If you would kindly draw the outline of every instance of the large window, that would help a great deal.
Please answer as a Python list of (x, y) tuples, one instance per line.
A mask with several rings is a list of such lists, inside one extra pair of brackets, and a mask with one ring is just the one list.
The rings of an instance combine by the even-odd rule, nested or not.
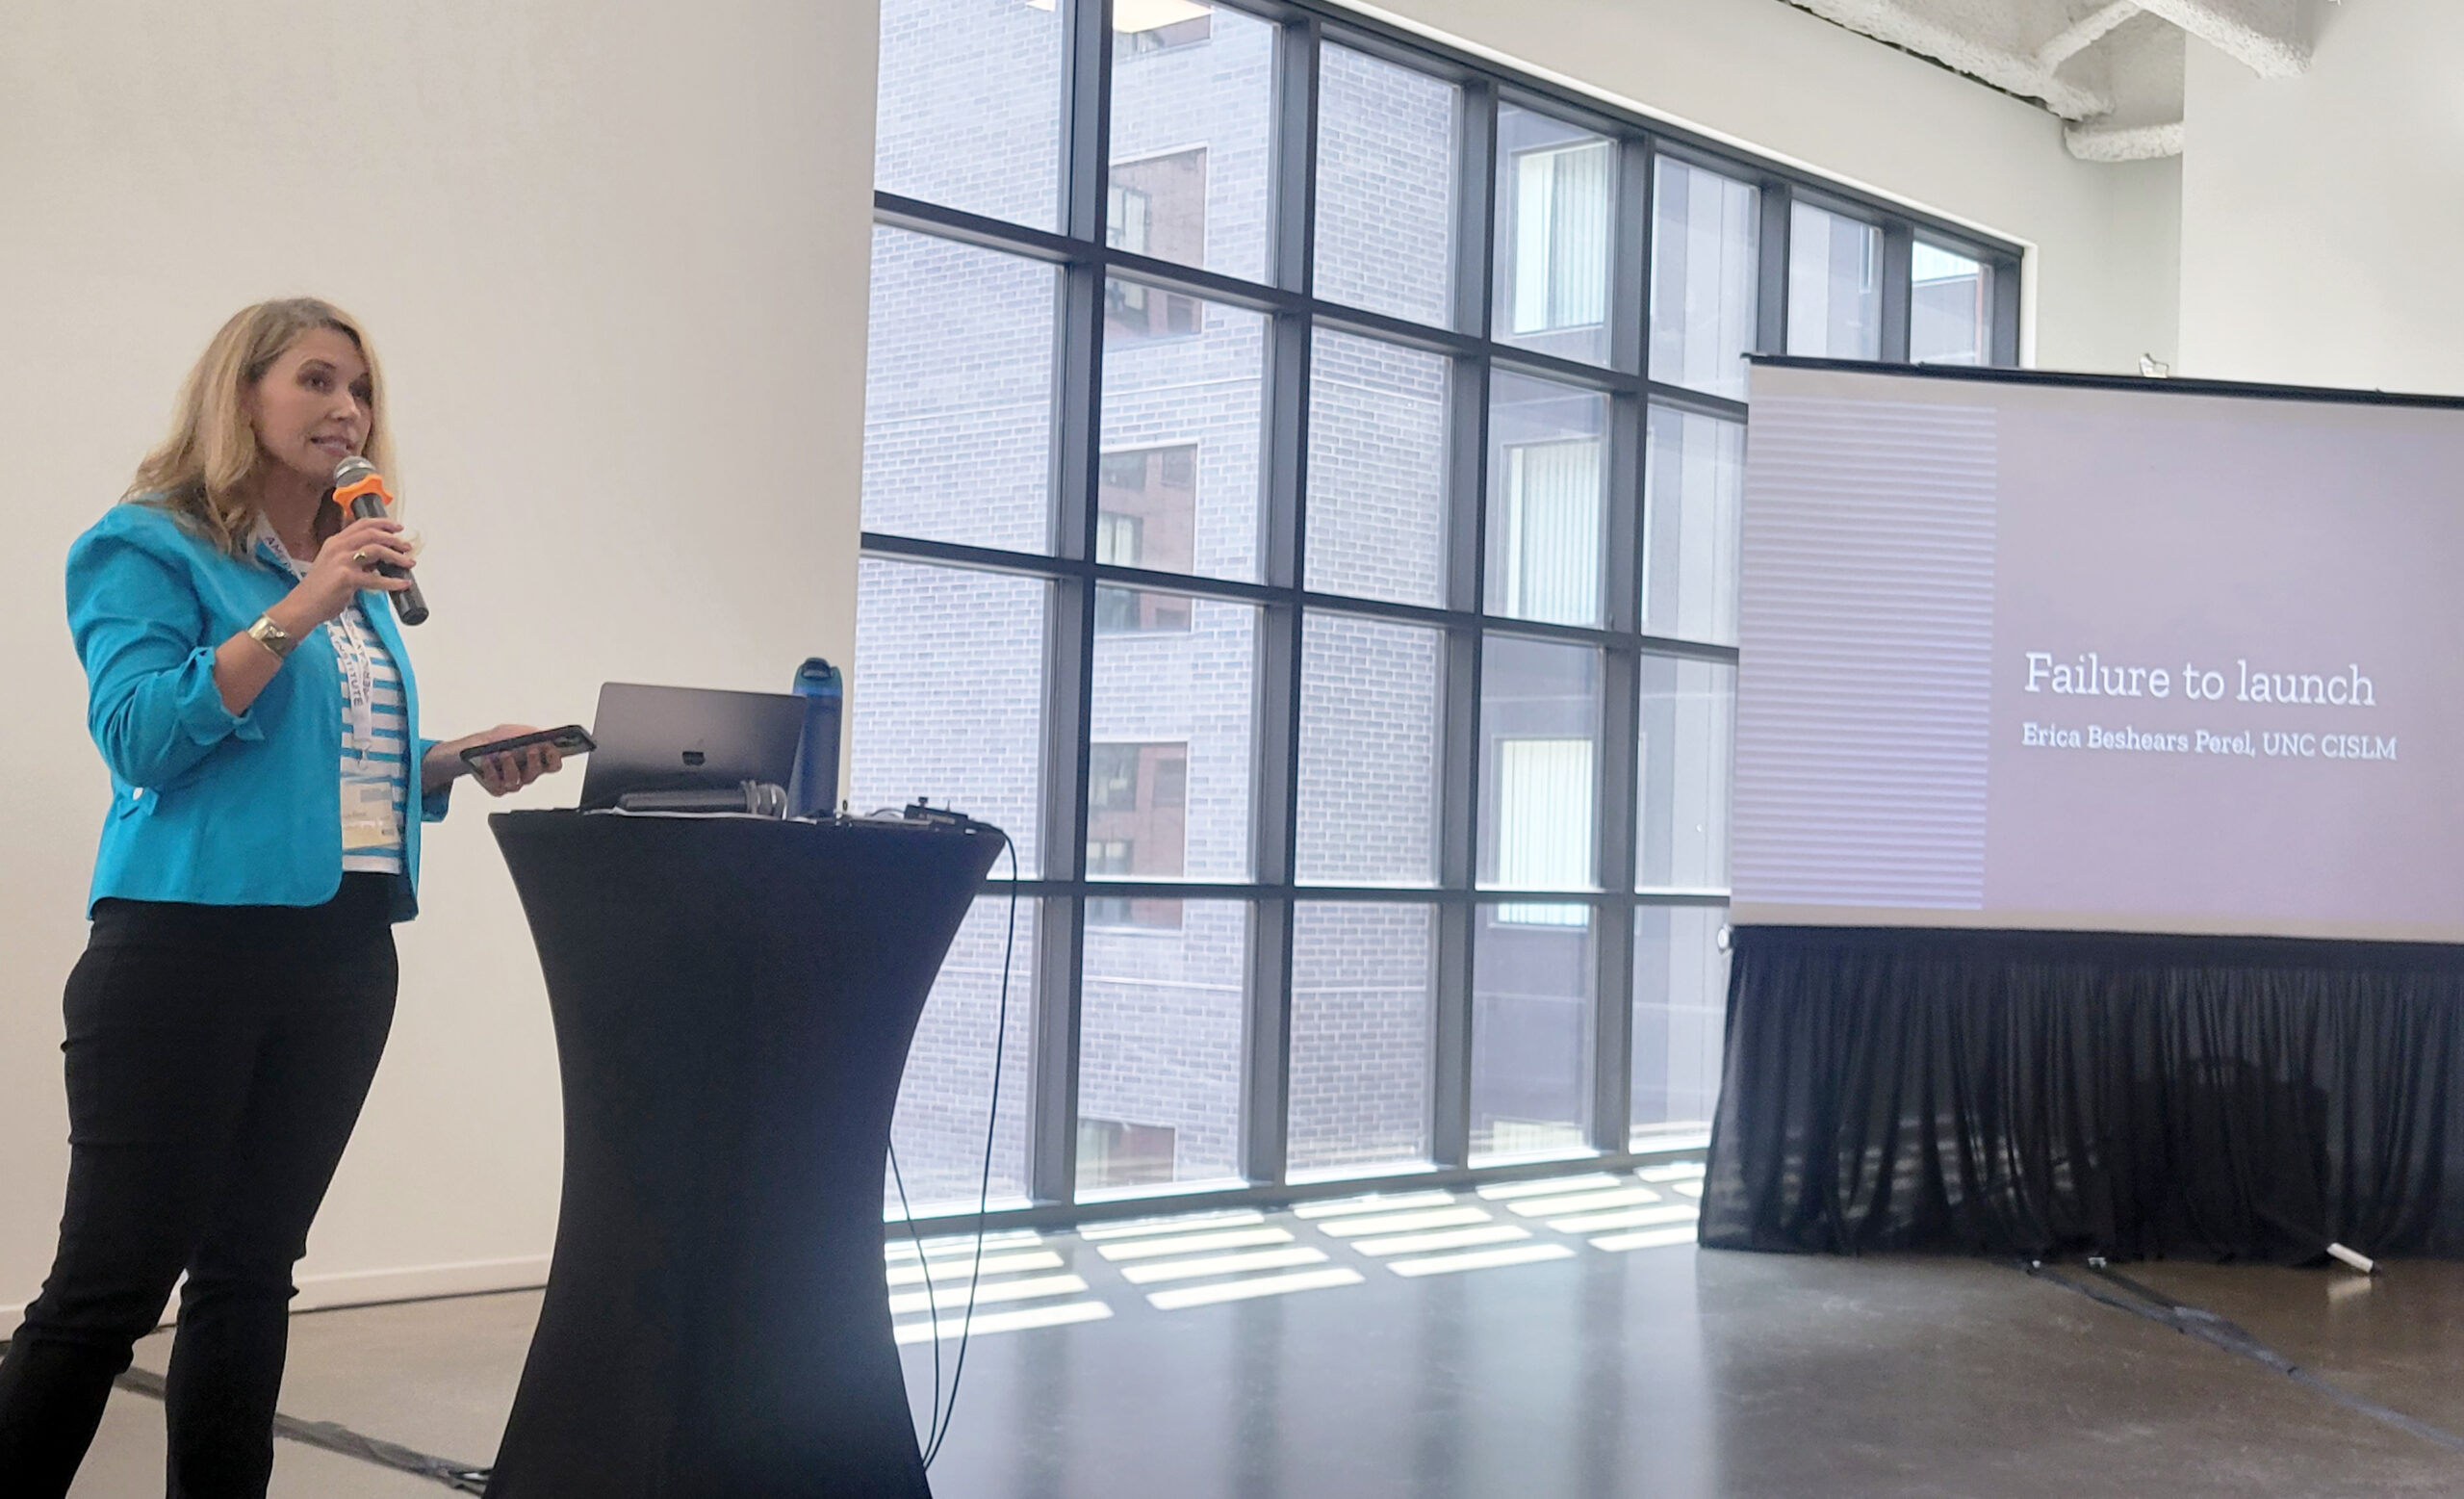
[(1760, 251), (1762, 192), (1755, 183), (1675, 157), (1656, 163), (1652, 261), (1651, 373), (1656, 379), (1725, 397), (1743, 398), (1747, 375), (1745, 354), (1763, 349), (1761, 309), (1765, 298)]
[(1597, 391), (1499, 372), (1493, 377), (1489, 612), (1516, 618), (1574, 626), (1601, 624), (1608, 398)]
[(1502, 337), (1529, 349), (1594, 363), (1609, 356), (1607, 333), (1611, 285), (1610, 263), (1617, 151), (1611, 140), (1508, 104), (1498, 111), (1499, 156), (1498, 330)]
[(1973, 366), (1990, 363), (1993, 273), (1991, 269), (1970, 254), (1921, 240), (1912, 246), (1910, 355), (1912, 362)]
[[(1190, 264), (1204, 264), (1206, 237), (1207, 151), (1198, 147), (1134, 162), (1115, 162), (1107, 197), (1107, 244), (1115, 249)], [(1197, 303), (1194, 298), (1117, 279), (1107, 286), (1108, 323), (1122, 333), (1139, 337), (1190, 335), (1198, 332)]]
[(1792, 205), (1789, 256), (1786, 352), (1797, 355), (1870, 360), (1881, 356), (1883, 324), (1883, 234), (1877, 225), (1801, 200)]
[(926, 796), (1011, 830), (1024, 878), (1016, 931), (1000, 883), (979, 900), (925, 1013), (894, 1135), (911, 1204), (929, 1214), (973, 1200), (1008, 954), (1008, 1038), (991, 1180), (1000, 1203), (1082, 1202), (1166, 1191), (1231, 1199), (1284, 1183), (1639, 1150), (1702, 1130), (1719, 1085), (1741, 462), (1750, 354), (2009, 363), (2016, 348), (2016, 252), (1330, 8), (1175, 0), (885, 0), (858, 652), (851, 687), (855, 795), (865, 809)]
[[(1187, 573), (1194, 569), (1196, 516), (1196, 450), (1194, 444), (1103, 454), (1098, 464), (1095, 560), (1101, 565)], [(1098, 631), (1188, 630), (1192, 619), (1187, 600), (1114, 587), (1098, 594)]]
[[(1186, 743), (1102, 743), (1091, 745), (1088, 800), (1087, 869), (1091, 878), (1176, 879), (1185, 874), (1188, 749)], [(1089, 896), (1089, 926), (1139, 926), (1178, 929), (1182, 923), (1182, 903), (1174, 898)]]

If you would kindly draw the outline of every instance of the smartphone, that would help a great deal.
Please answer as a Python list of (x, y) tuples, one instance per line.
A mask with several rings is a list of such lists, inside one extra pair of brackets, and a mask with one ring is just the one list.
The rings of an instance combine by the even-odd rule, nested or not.
[(569, 725), (471, 746), (461, 751), (460, 758), (475, 769), (480, 760), (493, 755), (525, 749), (537, 744), (552, 744), (567, 758), (588, 753), (596, 747), (589, 734), (578, 725)]

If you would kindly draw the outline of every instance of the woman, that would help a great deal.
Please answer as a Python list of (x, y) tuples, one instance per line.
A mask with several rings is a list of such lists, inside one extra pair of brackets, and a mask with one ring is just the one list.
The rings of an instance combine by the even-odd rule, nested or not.
[[(90, 727), (115, 783), (90, 892), (91, 940), (66, 985), (64, 1051), (73, 1154), (59, 1248), (51, 1273), (0, 1364), (0, 1493), (64, 1495), (94, 1433), (111, 1386), (186, 1273), (167, 1390), (170, 1495), (189, 1499), (266, 1493), (295, 1262), (363, 1103), (390, 1024), (398, 976), (390, 924), (414, 916), (421, 823), (443, 816), (462, 748), (525, 731), (517, 724), (440, 744), (419, 738), (416, 685), (385, 596), (408, 585), (376, 570), (415, 561), (397, 521), (354, 518), (324, 499), (337, 461), (357, 453), (391, 471), (375, 355), (354, 322), (324, 302), (295, 298), (247, 307), (222, 327), (188, 378), (173, 433), (141, 466), (129, 495), (73, 545), (66, 569), (70, 624), (90, 685)], [(552, 748), (486, 758), (477, 779), (499, 796), (558, 767)]]

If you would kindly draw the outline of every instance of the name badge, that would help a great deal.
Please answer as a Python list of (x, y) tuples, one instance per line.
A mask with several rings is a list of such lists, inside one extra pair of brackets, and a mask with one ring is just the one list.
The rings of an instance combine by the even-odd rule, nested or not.
[(343, 848), (347, 853), (394, 846), (400, 842), (400, 825), (390, 781), (346, 783), (343, 788)]

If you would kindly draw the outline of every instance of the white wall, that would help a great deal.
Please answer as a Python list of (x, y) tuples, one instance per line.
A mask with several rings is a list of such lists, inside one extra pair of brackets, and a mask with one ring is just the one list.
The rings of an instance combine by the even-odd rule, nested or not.
[(1916, 58), (1886, 47), (1775, 0), (1388, 0), (1360, 8), (1472, 45), (1638, 109), (1715, 134), (2030, 246), (2034, 345), (2030, 362), (2046, 368), (2134, 372), (2143, 351), (2170, 359), (2169, 301), (2161, 288), (2171, 273), (2178, 181), (2166, 164), (2118, 168), (2069, 159), (2054, 116)]
[[(2179, 157), (2103, 167), (2113, 174), (2114, 211), (2107, 294), (2109, 337), (2118, 337), (2118, 349), (2127, 350), (2135, 341), (2142, 352), (2170, 366), (2179, 360), (2183, 162)], [(2135, 373), (2137, 365), (2125, 357), (2117, 367), (2124, 373)]]
[[(597, 684), (611, 678), (781, 690), (803, 656), (851, 654), (877, 13), (865, 0), (716, 0), (712, 3), (254, 0), (244, 8), (154, 0), (13, 0), (0, 14), (0, 524), (14, 540), (0, 559), (0, 1332), (37, 1287), (51, 1252), (65, 1162), (60, 987), (82, 943), (81, 904), (108, 785), (83, 731), (83, 689), (63, 619), (60, 567), (67, 544), (115, 497), (167, 421), (176, 382), (223, 317), (250, 299), (304, 292), (330, 297), (364, 319), (386, 363), (412, 516), (425, 533), (433, 620), (412, 637), (431, 733), (591, 718)], [(401, 933), (404, 983), (391, 1049), (303, 1268), (312, 1301), (536, 1280), (553, 1231), (559, 1141), (553, 1054), (533, 950), (483, 817), (492, 806), (469, 788), (428, 844), (425, 916)], [(524, 805), (571, 804), (571, 779), (525, 796)]]
[(2299, 79), (2260, 80), (2206, 47), (2192, 46), (2188, 72), (2182, 226), (2182, 372), (2205, 376), (2464, 394), (2464, 284), (2453, 266), (2464, 238), (2464, 9), (2448, 0), (2371, 0), (2339, 7), (2322, 6), (2314, 66)]

